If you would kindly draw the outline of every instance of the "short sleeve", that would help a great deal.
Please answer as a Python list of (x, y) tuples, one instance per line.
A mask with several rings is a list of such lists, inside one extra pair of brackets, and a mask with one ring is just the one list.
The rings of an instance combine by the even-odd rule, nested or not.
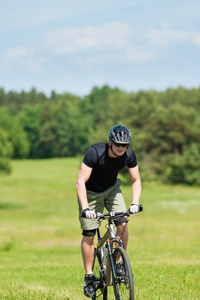
[(93, 166), (97, 163), (98, 159), (97, 152), (96, 150), (92, 145), (87, 151), (83, 160), (83, 163), (89, 167), (93, 168)]
[(137, 159), (134, 151), (129, 147), (128, 146), (127, 153), (128, 159), (127, 164), (128, 168), (132, 168), (137, 166)]

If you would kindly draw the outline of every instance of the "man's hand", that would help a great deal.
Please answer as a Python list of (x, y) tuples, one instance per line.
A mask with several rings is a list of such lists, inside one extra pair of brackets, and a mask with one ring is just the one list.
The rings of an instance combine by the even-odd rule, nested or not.
[(132, 214), (138, 213), (140, 210), (140, 208), (138, 204), (132, 204), (129, 209), (129, 212)]
[(96, 218), (96, 214), (95, 211), (92, 210), (88, 208), (87, 208), (83, 210), (82, 215), (84, 217), (88, 219), (95, 219)]

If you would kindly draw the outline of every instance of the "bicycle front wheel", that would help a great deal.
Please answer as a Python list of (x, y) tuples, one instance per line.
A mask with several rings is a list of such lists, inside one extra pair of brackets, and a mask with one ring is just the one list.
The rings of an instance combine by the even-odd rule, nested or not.
[[(113, 279), (113, 286), (115, 297), (116, 299), (121, 300), (134, 300), (134, 288), (133, 275), (129, 259), (127, 254), (124, 248), (120, 247), (118, 247), (114, 250), (113, 257), (118, 282), (116, 284)], [(117, 263), (120, 262), (121, 264), (120, 273), (119, 271), (116, 267)]]

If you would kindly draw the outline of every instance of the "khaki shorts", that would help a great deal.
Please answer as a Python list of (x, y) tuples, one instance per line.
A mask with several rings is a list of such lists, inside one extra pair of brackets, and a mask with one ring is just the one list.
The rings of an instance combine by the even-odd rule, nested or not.
[[(104, 207), (109, 211), (107, 212), (115, 212), (126, 211), (126, 207), (123, 195), (120, 187), (121, 181), (120, 179), (117, 179), (115, 184), (111, 187), (107, 189), (107, 190), (100, 193), (97, 193), (87, 190), (87, 197), (90, 210), (91, 209), (97, 212), (103, 213)], [(95, 229), (100, 227), (100, 222), (95, 220), (96, 219), (91, 219), (81, 218), (80, 215), (82, 210), (80, 204), (79, 205), (79, 218), (82, 230), (90, 230)]]

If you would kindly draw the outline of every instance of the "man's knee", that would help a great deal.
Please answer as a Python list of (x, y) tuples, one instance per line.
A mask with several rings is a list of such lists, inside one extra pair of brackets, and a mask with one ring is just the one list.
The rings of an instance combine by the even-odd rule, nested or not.
[(94, 241), (94, 236), (83, 236), (82, 240), (82, 244), (92, 245)]
[(127, 224), (128, 220), (124, 217), (120, 217), (122, 218), (119, 218), (116, 220), (114, 222), (116, 226)]
[(128, 229), (127, 222), (123, 222), (125, 223), (121, 223), (117, 225), (117, 235), (122, 236), (120, 235), (124, 235), (123, 234), (128, 232)]

